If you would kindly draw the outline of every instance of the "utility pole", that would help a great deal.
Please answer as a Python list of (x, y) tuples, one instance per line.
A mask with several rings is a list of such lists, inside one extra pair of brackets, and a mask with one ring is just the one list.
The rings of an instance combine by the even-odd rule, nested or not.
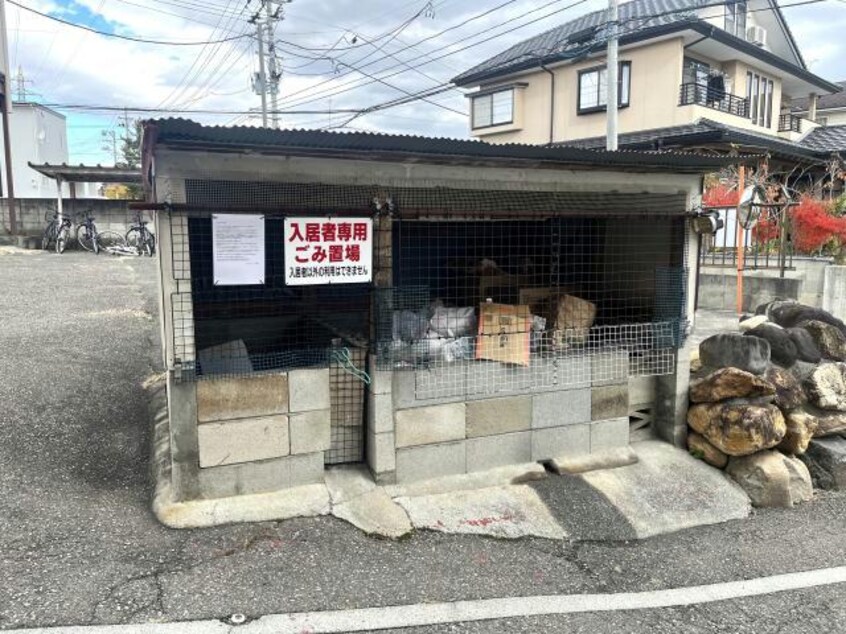
[(12, 101), (9, 97), (9, 83), (10, 79), (6, 17), (6, 5), (5, 0), (0, 0), (0, 79), (2, 91), (2, 112), (1, 112), (4, 143), (5, 172), (10, 234), (15, 236), (17, 229), (16, 206), (12, 168), (11, 143), (9, 116), (12, 111)]
[(113, 156), (113, 164), (116, 165), (118, 160), (117, 139), (117, 132), (112, 128), (111, 130), (102, 130), (101, 135), (104, 140), (104, 144), (101, 148), (105, 151), (111, 151)]
[[(276, 24), (284, 19), (283, 2), (288, 2), (292, 0), (261, 0), (261, 6), (249, 20), (249, 24), (255, 24), (258, 43), (259, 71), (253, 76), (253, 90), (261, 97), (262, 126), (267, 128), (269, 119), (273, 128), (279, 128), (278, 101), (279, 84), (281, 77), (280, 64), (276, 53), (275, 34)], [(268, 98), (270, 102), (270, 110), (268, 113)]]
[(606, 110), (607, 116), (607, 137), (606, 150), (613, 151), (618, 149), (618, 76), (619, 72), (618, 53), (618, 0), (609, 0), (608, 11), (608, 21), (609, 37), (607, 47), (607, 67), (606, 71), (607, 93), (607, 106)]

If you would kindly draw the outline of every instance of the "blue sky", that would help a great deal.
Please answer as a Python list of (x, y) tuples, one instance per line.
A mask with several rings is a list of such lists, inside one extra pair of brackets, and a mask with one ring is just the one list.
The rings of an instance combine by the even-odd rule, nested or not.
[[(590, 0), (566, 10), (572, 0), (473, 0), (295, 0), (285, 6), (287, 18), (276, 31), (284, 61), (283, 107), (299, 109), (359, 108), (439, 84), (503, 48), (585, 12), (605, 6), (606, 0)], [(26, 88), (44, 103), (161, 107), (245, 111), (258, 106), (258, 98), (250, 91), (250, 75), (257, 68), (250, 38), (202, 47), (163, 47), (105, 38), (53, 22), (6, 4), (12, 76), (20, 65), (27, 80)], [(20, 0), (28, 7), (100, 30), (173, 41), (208, 41), (253, 32), (247, 21), (259, 3), (254, 0), (174, 0)], [(811, 71), (833, 80), (846, 79), (846, 0), (828, 0), (815, 4), (783, 9)], [(356, 119), (352, 126), (394, 132), (451, 136), (466, 136), (466, 117), (451, 110), (466, 111), (466, 101), (457, 90), (431, 98), (437, 105), (421, 102)], [(111, 164), (111, 152), (103, 149), (103, 131), (116, 130), (123, 113), (95, 114), (57, 108), (67, 115), (72, 162)], [(338, 114), (287, 116), (282, 123), (290, 127), (310, 127), (340, 124), (345, 118)], [(257, 123), (255, 116), (182, 115), (215, 124)], [(385, 80), (393, 86), (373, 83), (342, 64), (349, 63), (384, 77), (392, 66), (404, 72)], [(411, 48), (412, 44), (468, 20), (466, 24)], [(456, 50), (499, 33), (493, 40), (460, 52)], [(401, 66), (427, 63), (414, 72)], [(783, 0), (783, 6), (798, 0)]]

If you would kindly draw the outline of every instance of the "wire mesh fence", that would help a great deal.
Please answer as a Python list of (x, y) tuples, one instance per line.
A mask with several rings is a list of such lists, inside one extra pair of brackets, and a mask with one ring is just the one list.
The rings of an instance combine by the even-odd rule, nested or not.
[[(687, 332), (687, 262), (686, 233), (678, 196), (655, 196), (653, 213), (623, 213), (624, 198), (578, 193), (540, 192), (533, 194), (471, 190), (394, 189), (389, 193), (375, 187), (186, 181), (186, 209), (168, 212), (170, 254), (177, 291), (170, 296), (174, 356), (183, 380), (315, 367), (330, 368), (332, 449), (325, 454), (328, 463), (358, 461), (363, 454), (369, 361), (379, 368), (413, 373), (416, 399), (481, 398), (496, 395), (625, 382), (629, 375), (656, 375), (674, 372), (675, 353)], [(369, 217), (373, 221), (371, 283), (292, 285), (286, 279), (286, 252), (292, 248), (284, 220), (293, 216), (320, 218)], [(219, 285), (214, 278), (213, 214), (223, 211), (261, 213), (264, 230), (264, 269), (260, 284)], [(634, 195), (626, 202), (642, 212), (648, 199)], [(313, 238), (318, 244), (325, 236), (315, 232)]]
[(737, 208), (719, 208), (719, 212), (725, 224), (713, 235), (704, 236), (699, 260), (703, 266), (711, 266), (737, 268), (738, 250), (742, 251), (744, 255), (743, 267), (747, 269), (758, 269), (793, 268), (794, 249), (789, 222), (783, 222), (782, 211), (776, 208), (764, 209), (758, 223), (751, 229), (741, 229), (738, 239)]

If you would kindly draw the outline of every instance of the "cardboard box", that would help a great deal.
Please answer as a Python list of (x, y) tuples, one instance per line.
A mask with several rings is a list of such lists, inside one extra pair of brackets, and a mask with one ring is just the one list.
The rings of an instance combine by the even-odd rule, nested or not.
[(479, 322), (476, 352), (476, 360), (489, 360), (525, 366), (529, 366), (531, 335), (531, 313), (528, 305), (511, 305), (488, 303), (481, 303), (479, 313)]

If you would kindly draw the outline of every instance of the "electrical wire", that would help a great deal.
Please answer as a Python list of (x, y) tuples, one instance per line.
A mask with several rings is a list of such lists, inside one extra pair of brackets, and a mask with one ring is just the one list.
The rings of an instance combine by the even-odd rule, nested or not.
[(186, 42), (159, 40), (149, 38), (124, 35), (116, 33), (111, 33), (76, 23), (38, 11), (32, 8), (19, 3), (15, 0), (7, 0), (8, 3), (27, 11), (53, 21), (72, 27), (80, 29), (103, 36), (141, 43), (155, 45), (180, 46), (204, 46), (210, 44), (215, 44), (229, 42), (253, 36), (249, 34), (235, 36), (212, 41), (204, 41)]

